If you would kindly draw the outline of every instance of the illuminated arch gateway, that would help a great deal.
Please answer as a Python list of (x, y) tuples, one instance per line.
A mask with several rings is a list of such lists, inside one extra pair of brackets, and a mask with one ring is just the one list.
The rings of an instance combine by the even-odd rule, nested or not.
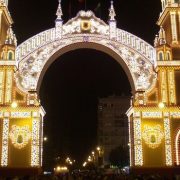
[(23, 173), (22, 169), (26, 167), (26, 173), (36, 173), (42, 168), (43, 130), (43, 117), (45, 113), (41, 105), (37, 95), (44, 74), (51, 63), (64, 53), (79, 48), (90, 48), (102, 51), (110, 55), (122, 66), (126, 73), (131, 84), (133, 96), (132, 105), (127, 113), (129, 120), (129, 133), (130, 155), (131, 167), (136, 168), (160, 168), (167, 167), (171, 168), (180, 161), (179, 133), (176, 129), (180, 129), (180, 84), (177, 83), (180, 78), (180, 6), (176, 1), (172, 0), (166, 1), (162, 0), (162, 5), (163, 9), (158, 22), (160, 29), (159, 35), (155, 37), (155, 47), (153, 47), (141, 39), (127, 32), (117, 28), (116, 24), (114, 7), (112, 1), (109, 11), (109, 20), (108, 24), (96, 17), (92, 11), (80, 11), (75, 18), (71, 19), (63, 25), (62, 16), (61, 2), (59, 2), (55, 27), (34, 36), (18, 46), (16, 44), (16, 38), (11, 28), (12, 20), (7, 7), (8, 1), (0, 0), (1, 17), (0, 52), (0, 173), (8, 173), (14, 169)]

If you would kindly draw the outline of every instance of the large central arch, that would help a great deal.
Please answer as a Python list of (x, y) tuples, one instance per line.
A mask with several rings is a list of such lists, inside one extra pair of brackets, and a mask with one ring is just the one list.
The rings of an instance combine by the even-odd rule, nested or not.
[[(21, 44), (17, 49), (16, 53), (18, 60), (19, 70), (17, 73), (16, 78), (18, 87), (23, 91), (27, 92), (33, 90), (38, 90), (39, 88), (38, 82), (41, 82), (42, 76), (45, 72), (49, 65), (59, 56), (64, 53), (74, 49), (83, 48), (91, 48), (103, 51), (108, 54), (115, 58), (120, 64), (126, 72), (132, 87), (133, 92), (140, 91), (148, 91), (152, 90), (155, 84), (156, 80), (156, 73), (154, 69), (155, 65), (155, 49), (144, 41), (133, 35), (119, 29), (116, 29), (118, 36), (114, 39), (110, 39), (109, 25), (105, 24), (102, 20), (99, 19), (94, 16), (93, 12), (90, 11), (86, 12), (82, 11), (78, 13), (77, 17), (71, 20), (62, 26), (62, 36), (57, 35), (57, 29), (51, 29), (47, 31), (41, 33)], [(83, 23), (89, 23), (89, 29), (84, 29)]]

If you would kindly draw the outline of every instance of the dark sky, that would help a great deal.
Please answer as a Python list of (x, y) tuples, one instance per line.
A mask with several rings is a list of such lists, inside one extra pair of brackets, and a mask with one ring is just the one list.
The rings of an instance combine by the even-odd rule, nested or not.
[[(119, 95), (123, 93), (130, 94), (131, 89), (126, 75), (119, 64), (107, 54), (95, 50), (87, 49), (79, 49), (65, 54), (60, 57), (50, 66), (45, 75), (41, 87), (40, 94), (41, 102), (46, 111), (45, 122), (45, 134), (49, 139), (44, 148), (44, 159), (46, 164), (53, 163), (53, 159), (58, 156), (62, 156), (69, 155), (76, 159), (83, 160), (96, 144), (97, 114), (97, 107), (98, 97), (103, 97), (114, 94)], [(58, 3), (57, 0), (10, 0), (9, 4), (9, 8), (14, 21), (13, 27), (19, 43), (44, 30), (54, 27), (55, 15)], [(134, 34), (138, 36), (153, 45), (154, 38), (158, 31), (156, 24), (161, 9), (160, 4), (160, 0), (114, 0), (115, 8), (117, 16), (118, 27)], [(80, 9), (84, 9), (84, 4), (76, 0), (62, 0), (62, 4), (64, 16), (63, 18), (65, 23), (71, 17), (75, 16)], [(108, 16), (109, 0), (87, 0), (87, 9), (94, 10), (99, 2), (101, 2), (101, 9), (96, 14), (107, 22)]]

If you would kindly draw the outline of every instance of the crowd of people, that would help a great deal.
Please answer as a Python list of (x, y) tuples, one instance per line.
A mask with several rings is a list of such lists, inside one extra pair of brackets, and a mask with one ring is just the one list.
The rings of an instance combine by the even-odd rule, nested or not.
[[(136, 175), (120, 173), (110, 174), (106, 174), (94, 172), (93, 171), (91, 172), (80, 172), (64, 174), (60, 174), (55, 176), (50, 176), (45, 178), (45, 177), (40, 178), (40, 179), (44, 180), (48, 179), (46, 180), (172, 180), (167, 177), (158, 175)], [(174, 179), (176, 180), (176, 178), (172, 178)]]

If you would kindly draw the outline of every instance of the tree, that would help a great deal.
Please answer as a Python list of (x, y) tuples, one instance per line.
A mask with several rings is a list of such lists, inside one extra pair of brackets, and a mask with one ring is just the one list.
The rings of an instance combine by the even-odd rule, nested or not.
[(129, 147), (127, 146), (119, 146), (113, 149), (112, 150), (110, 153), (109, 158), (109, 162), (110, 160), (111, 165), (122, 167), (129, 165)]

